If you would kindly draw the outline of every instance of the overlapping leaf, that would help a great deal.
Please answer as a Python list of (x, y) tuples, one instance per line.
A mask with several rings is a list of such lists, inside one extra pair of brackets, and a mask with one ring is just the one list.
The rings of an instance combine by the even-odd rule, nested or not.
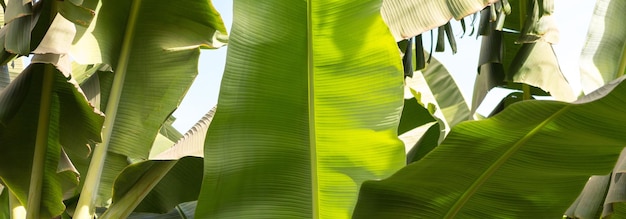
[(582, 191), (576, 200), (565, 213), (565, 215), (571, 218), (624, 218), (626, 215), (626, 179), (623, 174), (626, 172), (626, 150), (623, 150), (618, 161), (613, 169), (613, 171), (610, 175), (594, 176), (590, 177), (590, 178)]
[(116, 179), (113, 194), (113, 203), (102, 218), (126, 218), (130, 212), (141, 212), (166, 213), (180, 203), (196, 200), (202, 183), (203, 157), (204, 140), (210, 123), (215, 112), (215, 107), (199, 121), (172, 147), (156, 155), (150, 160), (140, 162), (130, 165), (124, 169)]
[[(173, 5), (166, 2), (142, 2), (131, 8), (131, 1), (115, 0), (117, 1), (103, 1), (98, 5), (96, 18), (87, 29), (77, 28), (82, 35), (73, 48), (73, 55), (78, 63), (89, 64), (105, 63), (112, 66), (114, 72), (123, 69), (127, 71), (110, 144), (109, 151), (137, 158), (147, 158), (152, 144), (162, 124), (179, 103), (197, 73), (197, 65), (200, 47), (214, 48), (223, 45), (226, 30), (219, 15), (208, 1), (180, 1)], [(133, 11), (138, 14), (136, 20), (128, 21), (128, 16)], [(109, 87), (101, 91), (106, 94)], [(125, 39), (128, 44), (122, 44)], [(104, 98), (102, 104), (107, 104)]]
[(491, 218), (495, 216), (513, 218), (560, 218), (591, 174), (608, 174), (626, 142), (626, 137), (620, 133), (626, 126), (626, 117), (621, 111), (622, 106), (626, 106), (626, 100), (623, 94), (626, 90), (626, 84), (623, 78), (574, 103), (550, 101), (528, 101), (513, 105), (490, 119), (458, 124), (443, 143), (423, 159), (404, 168), (391, 177), (381, 181), (368, 181), (363, 184), (355, 213), (355, 218)]
[(28, 190), (33, 154), (37, 122), (38, 108), (41, 92), (42, 74), (47, 73), (55, 74), (54, 90), (52, 94), (53, 99), (46, 157), (45, 177), (42, 198), (42, 217), (52, 217), (61, 214), (65, 208), (62, 202), (65, 192), (72, 194), (74, 190), (64, 190), (62, 181), (71, 180), (76, 187), (78, 174), (71, 166), (63, 166), (67, 160), (63, 159), (65, 153), (62, 149), (87, 156), (89, 151), (86, 145), (88, 143), (99, 141), (103, 117), (91, 108), (85, 98), (77, 89), (77, 85), (71, 82), (59, 71), (45, 72), (44, 68), (55, 68), (49, 64), (33, 64), (28, 68), (0, 94), (0, 142), (4, 142), (0, 147), (0, 176), (7, 187), (16, 195), (20, 202), (25, 203)]

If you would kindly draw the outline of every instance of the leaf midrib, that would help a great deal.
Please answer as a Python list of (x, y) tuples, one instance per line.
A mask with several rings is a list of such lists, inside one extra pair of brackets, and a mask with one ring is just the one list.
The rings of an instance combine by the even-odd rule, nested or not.
[(562, 114), (567, 111), (574, 105), (572, 104), (564, 107), (542, 122), (534, 128), (519, 140), (511, 147), (498, 159), (492, 165), (488, 167), (486, 171), (477, 178), (474, 182), (462, 195), (454, 204), (447, 213), (444, 218), (454, 218), (467, 202), (496, 171), (509, 160), (509, 158), (523, 146), (531, 138), (541, 130), (548, 124), (552, 122)]
[(312, 218), (315, 219), (319, 218), (318, 210), (319, 210), (318, 196), (317, 167), (316, 141), (314, 95), (314, 81), (313, 48), (313, 36), (312, 23), (311, 0), (307, 0), (307, 63), (308, 85), (308, 98), (309, 140), (310, 159), (311, 189), (311, 206)]

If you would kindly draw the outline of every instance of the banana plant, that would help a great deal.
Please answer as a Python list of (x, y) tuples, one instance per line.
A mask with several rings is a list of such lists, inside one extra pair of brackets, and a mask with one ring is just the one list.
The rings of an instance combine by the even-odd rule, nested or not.
[[(103, 142), (97, 146), (91, 159), (74, 216), (78, 218), (92, 218), (96, 206), (107, 206), (114, 179), (127, 164), (122, 160), (142, 160), (148, 158), (150, 150), (162, 124), (180, 102), (197, 73), (197, 65), (200, 48), (216, 48), (223, 45), (226, 40), (226, 30), (217, 12), (209, 2), (183, 1), (173, 5), (162, 2), (137, 1), (100, 1), (96, 7), (96, 16), (90, 26), (85, 28), (77, 27), (79, 37), (72, 46), (72, 53), (78, 63), (85, 64), (98, 64), (103, 63), (112, 67), (113, 75), (109, 87), (104, 86), (101, 107), (107, 116), (104, 123)], [(118, 164), (115, 172), (102, 175), (105, 164), (114, 162)]]
[[(20, 158), (24, 167), (4, 163), (0, 176), (8, 196), (16, 198), (12, 205), (16, 210), (20, 206), (27, 209), (27, 218), (51, 218), (63, 214), (79, 218), (92, 218), (96, 199), (108, 204), (110, 193), (98, 197), (98, 191), (111, 190), (115, 177), (129, 164), (148, 157), (153, 143), (163, 124), (179, 102), (196, 74), (199, 48), (217, 48), (226, 42), (226, 31), (219, 15), (209, 2), (186, 1), (171, 7), (167, 4), (156, 3), (144, 4), (140, 1), (89, 1), (44, 1), (19, 3), (11, 0), (7, 6), (8, 24), (0, 33), (4, 48), (3, 63), (15, 56), (31, 53), (36, 54), (30, 67), (2, 91), (2, 136), (3, 163)], [(103, 71), (81, 78), (87, 81), (98, 81), (99, 94), (93, 97), (101, 98), (100, 104), (91, 107), (70, 72), (69, 52), (75, 60), (86, 64), (110, 66), (111, 72)], [(37, 98), (32, 92), (45, 94), (40, 97), (42, 108), (37, 111), (20, 109), (22, 103), (39, 106), (33, 103)], [(38, 133), (38, 138), (15, 135), (19, 132), (23, 134)], [(43, 80), (45, 90), (40, 93), (36, 85)], [(67, 85), (56, 85), (63, 82), (57, 75), (62, 73)], [(23, 20), (33, 25), (16, 25)], [(102, 165), (106, 163), (107, 169), (102, 176)], [(104, 122), (99, 108), (107, 115)], [(72, 132), (76, 135), (72, 139), (65, 135)], [(60, 24), (55, 22), (62, 17), (65, 21)], [(43, 79), (31, 75), (46, 75)], [(105, 126), (101, 139), (100, 129)], [(69, 120), (68, 114), (77, 117)], [(17, 128), (19, 121), (24, 123)], [(16, 154), (18, 147), (22, 152)], [(86, 113), (91, 108), (92, 114)]]

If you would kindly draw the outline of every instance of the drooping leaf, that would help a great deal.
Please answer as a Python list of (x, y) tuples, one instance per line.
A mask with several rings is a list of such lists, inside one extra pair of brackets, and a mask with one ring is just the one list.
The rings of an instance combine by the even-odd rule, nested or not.
[(130, 165), (124, 169), (116, 179), (115, 184), (112, 203), (108, 210), (100, 217), (104, 218), (125, 218), (132, 212), (166, 213), (180, 203), (197, 200), (202, 181), (204, 140), (210, 123), (215, 112), (215, 107), (199, 121), (174, 145), (169, 149), (147, 160)]
[[(412, 77), (413, 75), (413, 53), (414, 55), (413, 48), (413, 40), (412, 38), (408, 40), (401, 41), (398, 45), (403, 47), (403, 52), (404, 54), (402, 58), (404, 72), (404, 76), (407, 77)], [(419, 42), (415, 42), (417, 43), (421, 43), (421, 41)], [(402, 44), (407, 44), (405, 45), (400, 45)], [(401, 43), (404, 42), (406, 43)]]
[[(197, 73), (197, 65), (200, 47), (215, 48), (221, 46), (226, 30), (217, 12), (208, 1), (180, 1), (173, 5), (163, 2), (145, 2), (132, 7), (130, 1), (117, 0), (101, 2), (97, 9), (96, 18), (88, 28), (77, 26), (77, 30), (85, 32), (72, 49), (75, 60), (83, 64), (94, 64), (105, 63), (110, 65), (115, 73), (122, 71), (126, 72), (120, 101), (110, 144), (109, 151), (137, 158), (147, 158), (152, 144), (162, 124), (179, 103)], [(137, 14), (136, 20), (128, 20), (128, 16), (133, 10)], [(100, 91), (108, 94), (109, 87)], [(127, 44), (122, 43), (127, 40)]]
[[(405, 99), (405, 104), (398, 131), (400, 139), (404, 141), (407, 154), (407, 162), (413, 162), (418, 160), (439, 144), (443, 139), (451, 127), (462, 121), (471, 119), (469, 109), (457, 85), (447, 70), (436, 59), (432, 59), (425, 69), (421, 71), (415, 72), (412, 78), (406, 78), (406, 82), (405, 97), (415, 97), (411, 99)], [(433, 105), (433, 109), (426, 109)]]
[[(425, 55), (424, 53), (416, 52), (415, 57), (415, 71), (422, 70), (426, 67), (426, 60)], [(424, 51), (423, 44), (422, 36), (421, 34), (414, 37), (415, 44), (415, 48), (414, 51)]]
[(608, 174), (626, 142), (626, 137), (620, 133), (626, 126), (626, 117), (621, 111), (621, 106), (626, 106), (626, 100), (623, 94), (626, 90), (626, 84), (622, 78), (573, 103), (550, 101), (527, 101), (513, 105), (494, 117), (485, 120), (463, 123), (456, 126), (445, 141), (425, 158), (402, 169), (391, 177), (381, 181), (367, 181), (363, 184), (355, 211), (355, 218), (490, 218), (495, 216), (513, 218), (556, 218), (561, 216), (573, 201), (591, 174)]
[(432, 92), (439, 110), (441, 111), (449, 127), (452, 127), (461, 122), (471, 119), (471, 116), (469, 108), (457, 84), (448, 71), (439, 61), (433, 58), (424, 71), (422, 69), (422, 74), (428, 86)]
[[(483, 38), (478, 73), (475, 84), (472, 112), (476, 110), (486, 95), (493, 87), (502, 86), (513, 83), (522, 83), (537, 87), (547, 91), (558, 100), (569, 101), (575, 100), (575, 96), (567, 81), (561, 72), (551, 44), (558, 41), (558, 31), (551, 16), (553, 9), (554, 1), (510, 1), (515, 7), (510, 8), (509, 1), (497, 3), (489, 7), (495, 10), (495, 19), (489, 17), (485, 9), (481, 21), (481, 34)], [(531, 89), (530, 95), (539, 94)], [(525, 84), (521, 87), (530, 87)]]
[(17, 56), (26, 56), (39, 46), (45, 35), (52, 35), (60, 33), (49, 29), (54, 26), (51, 21), (56, 17), (54, 13), (58, 12), (71, 22), (82, 25), (88, 25), (91, 21), (94, 15), (92, 10), (79, 4), (73, 1), (35, 1), (37, 2), (13, 0), (8, 2), (3, 24), (7, 24), (0, 30), (0, 63), (4, 64)]
[(195, 217), (200, 218), (253, 218), (258, 217), (287, 218), (350, 218), (359, 184), (364, 180), (384, 178), (404, 164), (404, 151), (396, 133), (402, 102), (402, 68), (396, 44), (380, 16), (380, 1), (279, 1), (270, 3), (262, 1), (236, 0), (234, 4), (234, 23), (229, 43), (227, 62), (216, 113), (208, 132), (205, 149), (205, 168), (203, 184)]
[[(519, 16), (520, 18), (524, 18), (523, 26), (522, 26), (517, 43), (532, 43), (537, 42), (540, 40), (552, 44), (558, 42), (559, 34), (556, 24), (552, 15), (554, 11), (554, 0), (532, 0), (526, 1), (518, 0), (517, 3), (520, 7), (520, 14), (518, 15), (513, 14), (511, 17)], [(527, 6), (521, 6), (526, 2)]]
[(601, 214), (601, 206), (603, 205), (605, 196), (611, 177), (610, 175), (605, 175), (601, 176), (594, 176), (590, 177), (582, 191), (582, 192), (570, 207), (565, 211), (564, 215), (570, 218), (599, 218)]
[[(218, 13), (209, 1), (180, 1), (173, 5), (165, 2), (120, 1), (101, 1), (96, 8), (96, 17), (89, 27), (76, 26), (79, 37), (72, 48), (72, 54), (76, 61), (83, 64), (105, 64), (111, 66), (114, 76), (110, 82), (100, 79), (100, 95), (102, 107), (108, 116), (103, 134), (105, 143), (98, 146), (93, 154), (99, 158), (91, 160), (90, 167), (101, 171), (109, 158), (103, 158), (108, 154), (115, 154), (126, 158), (132, 163), (148, 158), (151, 148), (162, 125), (178, 105), (197, 73), (199, 48), (218, 48), (226, 42), (226, 30)], [(85, 179), (84, 194), (96, 190), (101, 193), (97, 200), (110, 200), (102, 191), (112, 191), (113, 180), (98, 184), (101, 180), (98, 172)], [(93, 217), (94, 207), (90, 197), (84, 195), (78, 203), (79, 217)], [(101, 174), (115, 174), (114, 178), (118, 173), (105, 172)]]
[(533, 43), (527, 43), (523, 45), (516, 55), (509, 68), (508, 81), (527, 84), (541, 88), (551, 94), (556, 100), (567, 101), (572, 101), (576, 99), (572, 89), (561, 71), (551, 44), (541, 41)]
[[(46, 154), (41, 215), (47, 218), (59, 215), (63, 212), (64, 207), (62, 201), (66, 192), (63, 185), (69, 180), (77, 184), (77, 172), (65, 163), (63, 157), (64, 151), (70, 151), (86, 155), (88, 151), (87, 143), (99, 141), (103, 117), (88, 104), (84, 96), (77, 90), (77, 86), (57, 70), (55, 75), (50, 126)], [(41, 86), (44, 69), (48, 64), (32, 64), (4, 90), (0, 94), (0, 142), (4, 142), (0, 147), (0, 176), (5, 184), (16, 196), (21, 203), (26, 203), (32, 163), (37, 122), (39, 99), (41, 95)]]
[(496, 0), (462, 0), (383, 0), (381, 11), (383, 18), (389, 27), (396, 41), (409, 38), (445, 24), (453, 17), (458, 20), (468, 15), (479, 11)]
[(489, 91), (493, 88), (504, 84), (505, 76), (504, 67), (502, 63), (503, 57), (504, 55), (503, 32), (496, 30), (496, 26), (494, 22), (490, 22), (490, 18), (486, 8), (481, 14), (481, 23), (480, 30), (482, 37), (477, 76), (475, 80), (474, 87), (471, 109), (471, 114), (474, 114), (476, 110), (480, 105)]
[(626, 152), (622, 151), (620, 158), (615, 166), (611, 175), (611, 179), (606, 192), (606, 197), (602, 206), (602, 217), (605, 218), (609, 217), (612, 218), (626, 218), (626, 178), (623, 177), (626, 171)]
[(593, 15), (591, 19), (586, 41), (581, 54), (580, 61), (581, 79), (582, 89), (585, 94), (589, 93), (610, 81), (626, 73), (626, 28), (623, 24), (623, 12), (626, 11), (626, 2), (618, 0), (597, 0)]
[(626, 180), (623, 176), (624, 172), (626, 169), (626, 150), (623, 150), (611, 174), (603, 176), (592, 176), (589, 180), (576, 200), (568, 209), (565, 213), (566, 216), (573, 218), (601, 218), (624, 218), (626, 214), (625, 208), (626, 204)]

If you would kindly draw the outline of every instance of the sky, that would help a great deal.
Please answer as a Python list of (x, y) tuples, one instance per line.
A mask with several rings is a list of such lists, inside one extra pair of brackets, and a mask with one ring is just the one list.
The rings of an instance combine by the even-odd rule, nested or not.
[[(590, 18), (596, 1), (589, 0), (555, 0), (555, 11), (554, 16), (560, 31), (560, 41), (553, 46), (562, 71), (575, 93), (579, 93), (581, 89), (578, 62), (581, 50), (585, 40)], [(190, 128), (217, 103), (220, 83), (225, 64), (227, 47), (214, 50), (202, 50), (199, 65), (199, 74), (179, 107), (173, 115), (177, 118), (173, 126), (183, 134)], [(444, 53), (434, 53), (434, 57), (438, 59), (447, 68), (454, 78), (467, 102), (471, 103), (472, 94), (478, 61), (480, 46), (480, 40), (473, 36), (463, 36), (459, 23), (453, 23), (457, 43), (458, 51), (454, 56), (448, 47)], [(232, 0), (217, 0), (212, 3), (221, 14), (227, 28), (230, 32), (232, 21)], [(495, 90), (487, 95), (483, 105), (478, 109), (478, 113), (488, 114), (491, 106), (509, 93), (504, 90)], [(426, 38), (425, 43), (430, 41)]]

